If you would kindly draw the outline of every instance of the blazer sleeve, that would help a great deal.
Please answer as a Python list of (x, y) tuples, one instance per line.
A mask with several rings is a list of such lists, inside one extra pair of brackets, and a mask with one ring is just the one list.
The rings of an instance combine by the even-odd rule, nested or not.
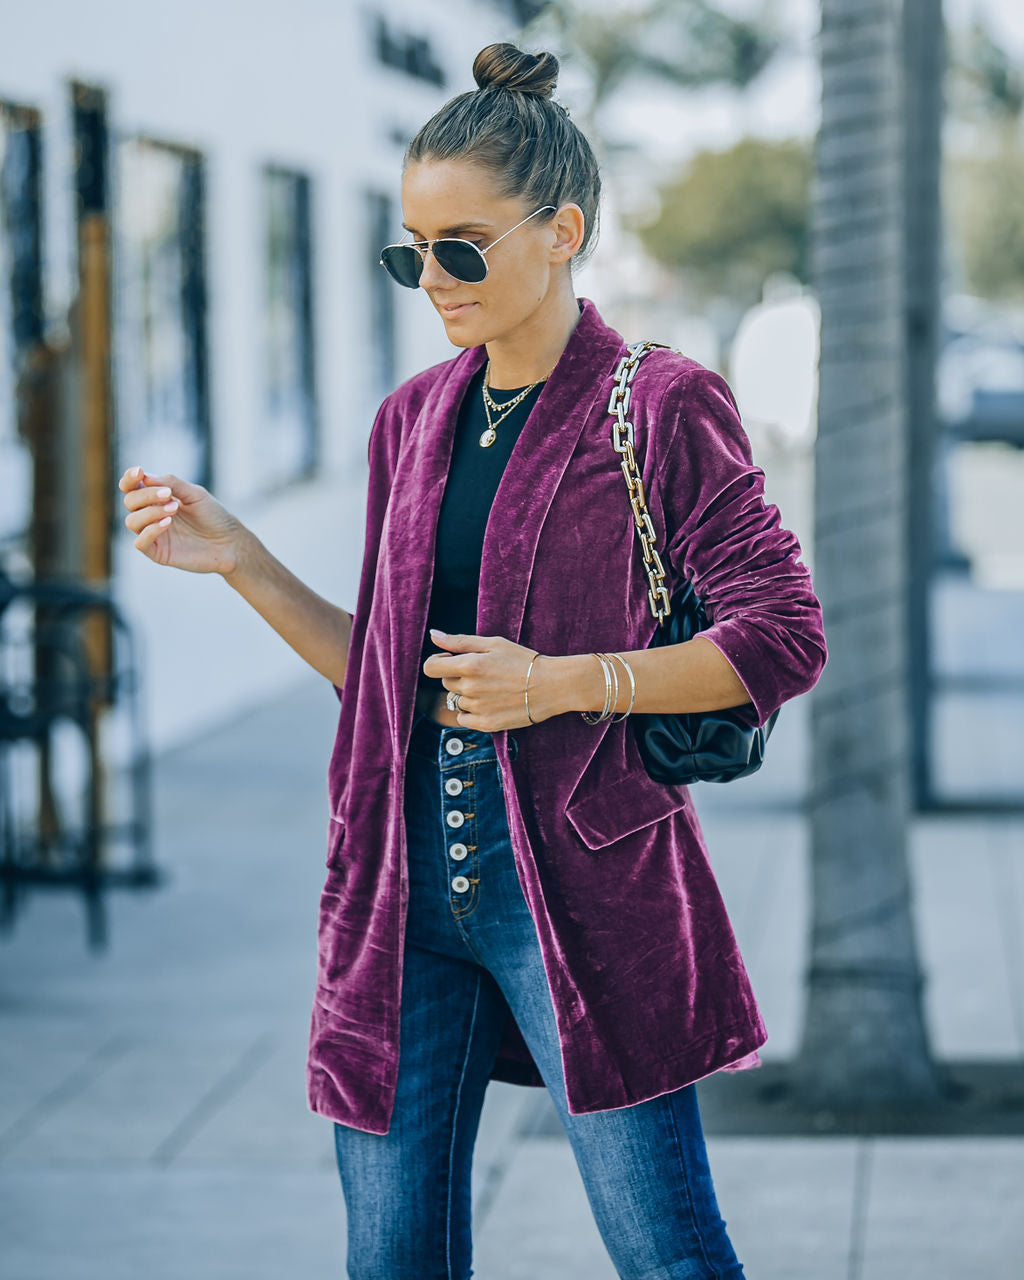
[[(393, 392), (379, 407), (369, 436), (367, 448), (369, 468), (367, 484), (367, 499), (363, 559), (349, 650), (350, 656), (353, 650), (357, 624), (361, 625), (368, 613), (375, 586), (377, 562), (384, 519), (393, 483), (396, 463), (395, 431), (391, 430), (394, 416), (398, 411), (397, 398)], [(340, 702), (344, 693), (341, 686), (332, 685)]]
[(783, 527), (778, 506), (764, 502), (764, 472), (754, 464), (750, 444), (728, 383), (715, 372), (699, 365), (674, 380), (667, 388), (659, 412), (659, 432), (667, 428), (667, 441), (658, 464), (656, 482), (666, 519), (663, 560), (671, 592), (684, 578), (692, 581), (711, 625), (700, 634), (721, 650), (748, 691), (747, 719), (761, 726), (784, 702), (814, 687), (828, 658), (822, 613), (796, 534)]

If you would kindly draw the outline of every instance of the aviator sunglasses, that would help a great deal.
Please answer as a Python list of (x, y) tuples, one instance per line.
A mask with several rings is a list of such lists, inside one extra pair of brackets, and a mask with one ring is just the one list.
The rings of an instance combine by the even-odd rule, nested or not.
[(456, 280), (467, 283), (481, 283), (489, 273), (485, 255), (513, 231), (539, 213), (549, 209), (554, 210), (556, 206), (542, 206), (495, 240), (483, 250), (470, 241), (458, 238), (439, 238), (432, 241), (412, 241), (387, 246), (381, 250), (380, 263), (397, 283), (409, 288), (418, 288), (423, 268), (425, 251), (429, 248), (441, 268)]

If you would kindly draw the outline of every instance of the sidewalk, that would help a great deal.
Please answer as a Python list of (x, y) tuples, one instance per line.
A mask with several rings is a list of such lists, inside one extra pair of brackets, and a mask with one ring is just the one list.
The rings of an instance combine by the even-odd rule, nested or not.
[[(326, 768), (337, 712), (337, 698), (316, 678), (287, 697), (157, 762), (156, 847), (170, 882), (147, 895), (111, 895), (111, 951), (97, 957), (86, 949), (81, 905), (72, 897), (36, 895), (0, 946), (0, 1274), (8, 1280), (343, 1280), (345, 1211), (334, 1165), (331, 1124), (305, 1108), (304, 1062), (316, 958), (316, 919), (325, 852)], [(960, 1280), (1016, 1274), (1024, 1251), (1024, 1139), (738, 1138), (709, 1132), (708, 1146), (721, 1207), (749, 1280)], [(1024, 822), (959, 816), (918, 823), (913, 843), (916, 907), (933, 1045), (939, 1057), (1024, 1063)], [(765, 1063), (790, 1056), (798, 1038), (807, 903), (805, 830), (792, 801), (801, 775), (805, 710), (799, 702), (779, 722), (770, 770), (739, 785), (695, 790), (711, 853), (770, 1033)], [(614, 1280), (566, 1140), (545, 1132), (546, 1093), (491, 1082), (474, 1166), (476, 1274), (482, 1280)]]

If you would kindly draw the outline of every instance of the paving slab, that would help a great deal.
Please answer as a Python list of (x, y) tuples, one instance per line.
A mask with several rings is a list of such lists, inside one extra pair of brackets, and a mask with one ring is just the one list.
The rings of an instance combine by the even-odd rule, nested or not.
[(335, 1178), (332, 1122), (309, 1111), (305, 1097), (305, 1041), (297, 1035), (287, 1038), (255, 1040), (255, 1051), (240, 1078), (229, 1080), (231, 1087), (208, 1096), (205, 1107), (197, 1107), (189, 1122), (166, 1142), (160, 1154), (179, 1167), (214, 1169), (226, 1167), (303, 1172), (326, 1171)]
[(866, 1199), (862, 1266), (854, 1280), (970, 1280), (1019, 1276), (1024, 1268), (1024, 1142), (1017, 1140), (895, 1140), (877, 1139), (873, 1145), (871, 1174)]
[(110, 1043), (107, 1054), (93, 1058), (88, 1076), (61, 1097), (53, 1097), (44, 1115), (37, 1110), (35, 1123), (22, 1125), (19, 1136), (4, 1145), (2, 1163), (18, 1162), (21, 1166), (155, 1162), (169, 1162), (189, 1133), (216, 1105), (217, 1096), (234, 1090), (269, 1052), (265, 1039), (192, 1042), (186, 1038), (150, 1040), (125, 1036)]
[(995, 849), (1008, 823), (994, 817), (979, 830), (978, 820), (951, 815), (917, 820), (910, 845), (914, 896), (914, 917), (920, 957), (925, 975), (925, 1011), (934, 1052), (941, 1058), (1024, 1058), (1018, 1012), (1024, 977), (1013, 956), (1004, 896), (1006, 876), (998, 873), (997, 860), (1005, 863), (1008, 851)]
[(847, 1280), (853, 1226), (859, 1139), (846, 1138), (743, 1139), (709, 1136), (706, 1143), (720, 1209), (736, 1251), (750, 1280)]
[(341, 1198), (329, 1179), (319, 1174), (261, 1170), (154, 1170), (99, 1167), (88, 1170), (0, 1170), (0, 1271), (7, 1280), (273, 1280), (302, 1276), (302, 1280), (340, 1280), (344, 1275), (344, 1217)]
[(590, 1210), (583, 1183), (567, 1140), (521, 1139), (514, 1148), (504, 1172), (501, 1189), (481, 1222), (474, 1221), (474, 1274), (482, 1280), (600, 1280), (615, 1280), (616, 1275)]

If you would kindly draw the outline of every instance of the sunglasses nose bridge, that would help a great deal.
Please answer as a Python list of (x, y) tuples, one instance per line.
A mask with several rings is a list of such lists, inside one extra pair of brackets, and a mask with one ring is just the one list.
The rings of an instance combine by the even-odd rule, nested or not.
[(434, 244), (420, 246), (419, 251), (422, 264), (420, 276), (420, 283), (425, 287), (435, 283), (453, 279), (438, 260), (434, 252)]

